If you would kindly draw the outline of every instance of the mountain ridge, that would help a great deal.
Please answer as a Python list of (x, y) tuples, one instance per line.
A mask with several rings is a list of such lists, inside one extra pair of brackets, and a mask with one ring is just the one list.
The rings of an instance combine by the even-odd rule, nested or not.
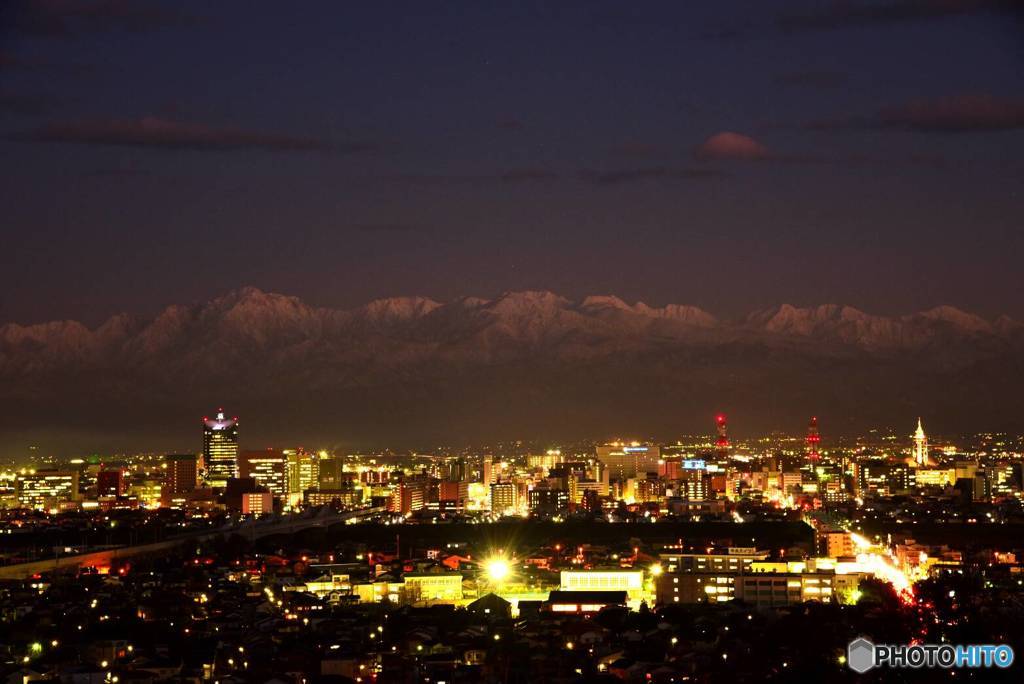
[(751, 329), (793, 335), (811, 335), (828, 325), (855, 325), (866, 329), (913, 324), (928, 321), (946, 324), (961, 332), (998, 335), (1021, 329), (1024, 324), (1002, 314), (991, 321), (949, 305), (938, 305), (933, 308), (900, 316), (887, 316), (870, 314), (849, 305), (825, 304), (800, 307), (788, 303), (752, 312), (736, 321), (718, 317), (695, 305), (671, 303), (661, 307), (652, 307), (641, 301), (631, 304), (614, 295), (593, 295), (574, 301), (550, 291), (508, 291), (493, 299), (463, 297), (445, 303), (421, 296), (403, 296), (377, 299), (351, 309), (310, 306), (297, 297), (262, 290), (253, 286), (245, 286), (198, 304), (170, 304), (149, 320), (126, 313), (115, 314), (92, 329), (70, 318), (25, 325), (14, 322), (0, 324), (0, 340), (9, 343), (28, 341), (43, 343), (58, 334), (72, 340), (89, 335), (106, 338), (138, 332), (132, 328), (139, 325), (169, 324), (190, 312), (208, 320), (220, 316), (229, 322), (274, 325), (275, 321), (301, 319), (314, 328), (326, 323), (347, 323), (357, 320), (376, 325), (425, 318), (439, 309), (488, 310), (500, 316), (551, 315), (558, 309), (578, 313), (620, 312), (648, 318), (670, 319), (705, 328)]
[(120, 313), (91, 329), (76, 321), (0, 325), (0, 446), (49, 441), (79, 425), (90, 445), (142, 443), (168, 425), (189, 426), (191, 412), (209, 411), (209, 405), (229, 405), (240, 414), (258, 416), (254, 439), (295, 439), (310, 434), (327, 439), (338, 433), (388, 445), (411, 438), (468, 439), (516, 436), (600, 436), (613, 425), (616, 433), (673, 435), (680, 424), (699, 429), (699, 417), (726, 409), (765, 429), (806, 423), (806, 415), (828, 416), (852, 431), (899, 414), (941, 417), (948, 424), (1018, 425), (1016, 391), (1024, 381), (1024, 326), (1006, 316), (990, 320), (947, 306), (899, 316), (878, 316), (835, 303), (803, 308), (785, 304), (733, 318), (717, 317), (699, 307), (675, 304), (657, 307), (604, 294), (574, 300), (546, 291), (507, 292), (491, 299), (464, 297), (441, 303), (425, 297), (391, 297), (348, 309), (312, 306), (301, 299), (248, 287), (200, 303), (171, 305), (149, 318)]

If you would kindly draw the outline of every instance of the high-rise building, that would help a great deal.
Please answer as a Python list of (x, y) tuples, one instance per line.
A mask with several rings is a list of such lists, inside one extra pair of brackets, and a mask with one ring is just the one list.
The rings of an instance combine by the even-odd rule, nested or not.
[(730, 447), (727, 431), (727, 422), (725, 414), (718, 414), (716, 417), (716, 426), (717, 436), (715, 444), (718, 458), (721, 462), (729, 459)]
[(484, 455), (482, 462), (482, 482), (485, 487), (489, 487), (493, 482), (493, 457), (490, 455)]
[(554, 515), (561, 513), (568, 509), (571, 498), (568, 489), (545, 486), (539, 486), (528, 491), (528, 505), (531, 513)]
[(921, 418), (919, 416), (917, 427), (913, 436), (914, 442), (914, 463), (919, 467), (925, 467), (928, 463), (928, 446), (927, 437), (923, 429)]
[(643, 477), (649, 473), (657, 474), (659, 470), (660, 447), (635, 443), (627, 445), (617, 443), (606, 445), (596, 447), (597, 458), (601, 465), (603, 471), (607, 471), (609, 480), (618, 480), (623, 483), (629, 478)]
[(497, 482), (490, 485), (491, 503), (491, 512), (497, 514), (503, 514), (515, 511), (517, 504), (517, 488), (514, 482)]
[(118, 497), (123, 495), (127, 490), (127, 484), (126, 473), (123, 468), (107, 468), (100, 470), (97, 474), (97, 496), (113, 496)]
[(250, 451), (243, 451), (239, 459), (239, 476), (243, 478), (251, 478), (260, 486), (266, 488), (274, 497), (282, 497), (288, 493), (287, 470), (287, 461), (283, 451), (269, 448), (264, 450)]
[(423, 509), (427, 499), (427, 492), (430, 482), (428, 475), (412, 475), (405, 478), (394, 488), (389, 506), (389, 510), (403, 514), (407, 514)]
[(308, 452), (301, 448), (296, 449), (288, 449), (283, 452), (287, 460), (287, 492), (294, 494), (300, 494), (308, 490), (317, 488), (319, 484), (320, 468), (319, 470), (320, 460), (318, 454)]
[(807, 447), (807, 457), (809, 461), (816, 462), (820, 459), (819, 449), (820, 439), (817, 416), (811, 418), (810, 422), (807, 429), (806, 443)]
[(184, 500), (196, 487), (198, 471), (196, 454), (174, 454), (165, 456), (165, 470), (164, 481), (161, 488), (161, 499), (164, 505), (169, 505), (176, 500)]
[(206, 479), (214, 486), (224, 487), (228, 479), (238, 476), (238, 418), (226, 418), (223, 409), (219, 409), (214, 418), (203, 417), (204, 431), (203, 455), (206, 472)]
[(337, 454), (329, 454), (320, 452), (318, 462), (318, 487), (322, 490), (332, 490), (341, 488), (344, 483), (349, 481), (352, 473), (345, 473), (344, 466), (344, 456)]

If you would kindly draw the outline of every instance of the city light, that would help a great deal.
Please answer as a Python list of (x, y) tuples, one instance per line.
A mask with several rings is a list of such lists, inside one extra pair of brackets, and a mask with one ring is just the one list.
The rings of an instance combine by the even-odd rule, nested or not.
[(495, 557), (486, 561), (484, 566), (487, 576), (492, 582), (501, 583), (511, 575), (511, 568), (509, 563), (506, 559), (499, 557)]

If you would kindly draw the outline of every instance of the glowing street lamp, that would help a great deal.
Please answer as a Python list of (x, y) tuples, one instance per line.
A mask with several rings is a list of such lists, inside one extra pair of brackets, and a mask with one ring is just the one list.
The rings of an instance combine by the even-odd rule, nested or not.
[(509, 564), (505, 559), (496, 557), (489, 560), (485, 563), (485, 571), (489, 579), (493, 582), (500, 583), (509, 577), (511, 570)]

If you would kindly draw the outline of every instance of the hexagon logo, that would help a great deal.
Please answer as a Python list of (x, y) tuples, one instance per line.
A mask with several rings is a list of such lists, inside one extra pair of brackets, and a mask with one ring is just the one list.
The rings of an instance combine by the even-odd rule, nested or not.
[(848, 644), (847, 662), (850, 668), (861, 675), (875, 666), (874, 644), (866, 639), (859, 638)]

